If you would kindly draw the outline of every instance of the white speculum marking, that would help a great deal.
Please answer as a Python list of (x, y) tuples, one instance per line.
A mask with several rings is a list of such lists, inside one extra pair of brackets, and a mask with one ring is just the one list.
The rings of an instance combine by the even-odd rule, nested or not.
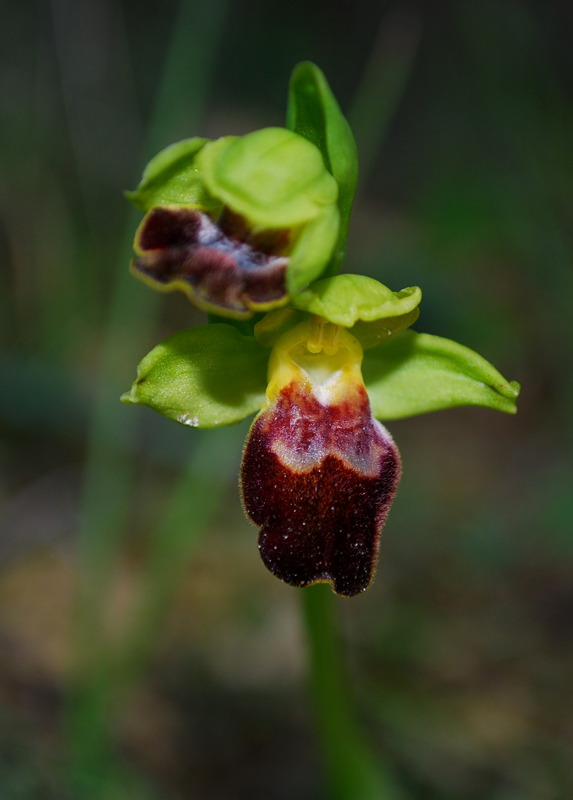
[(286, 468), (299, 473), (319, 469), (327, 456), (331, 455), (365, 477), (377, 477), (385, 452), (394, 445), (386, 429), (372, 417), (360, 370), (362, 351), (355, 341), (344, 331), (333, 325), (315, 320), (310, 326), (304, 323), (285, 336), (291, 339), (283, 342), (284, 349), (278, 346), (277, 370), (281, 364), (285, 371), (280, 377), (285, 391), (294, 380), (294, 396), (290, 396), (290, 405), (284, 417), (285, 407), (279, 404), (280, 412), (271, 424), (271, 437), (270, 448)]
[(336, 390), (344, 380), (343, 368), (347, 362), (348, 358), (347, 354), (340, 350), (334, 355), (327, 355), (323, 353), (314, 354), (309, 352), (306, 348), (301, 347), (291, 354), (291, 359), (301, 370), (309, 380), (312, 386), (313, 394), (322, 405), (328, 405), (335, 401)]
[[(305, 400), (299, 408), (296, 404), (291, 407), (289, 427), (273, 440), (271, 448), (285, 466), (298, 472), (305, 472), (318, 467), (329, 454), (334, 455), (353, 469), (367, 477), (378, 475), (380, 455), (385, 451), (384, 440), (385, 429), (372, 419), (362, 397), (355, 396), (361, 385), (359, 370), (349, 369), (352, 354), (342, 346), (335, 354), (311, 353), (303, 344), (292, 349), (289, 354), (291, 361), (300, 369), (302, 382), (306, 377), (311, 385), (312, 398), (324, 409), (324, 420), (311, 411), (311, 417), (306, 419)], [(346, 399), (352, 402), (347, 408), (348, 416), (331, 418), (327, 408), (340, 404)]]

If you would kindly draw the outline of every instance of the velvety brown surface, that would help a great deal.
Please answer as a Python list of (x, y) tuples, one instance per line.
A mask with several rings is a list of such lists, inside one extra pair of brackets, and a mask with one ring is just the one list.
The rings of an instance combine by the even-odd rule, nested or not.
[(320, 581), (330, 581), (338, 594), (352, 596), (365, 590), (374, 576), (381, 529), (394, 496), (400, 473), (400, 461), (397, 449), (385, 429), (371, 417), (368, 399), (363, 389), (359, 388), (349, 401), (339, 405), (322, 406), (311, 394), (302, 394), (294, 382), (282, 391), (276, 403), (258, 417), (253, 426), (245, 450), (242, 467), (242, 489), (245, 508), (255, 524), (260, 525), (259, 548), (264, 563), (273, 574), (293, 586), (304, 586)]

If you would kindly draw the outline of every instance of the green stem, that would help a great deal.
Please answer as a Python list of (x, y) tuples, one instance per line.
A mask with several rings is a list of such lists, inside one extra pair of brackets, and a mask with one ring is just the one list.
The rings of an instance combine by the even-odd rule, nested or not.
[(341, 648), (336, 623), (335, 597), (329, 587), (321, 584), (302, 590), (303, 615), (308, 639), (309, 662), (309, 680), (318, 734), (324, 762), (328, 800), (395, 800), (397, 793), (387, 771), (368, 746), (357, 723), (351, 704), (341, 654)]

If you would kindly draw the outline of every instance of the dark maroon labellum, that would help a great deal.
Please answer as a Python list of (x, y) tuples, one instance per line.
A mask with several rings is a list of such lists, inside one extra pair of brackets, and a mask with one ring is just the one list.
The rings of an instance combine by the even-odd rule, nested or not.
[(338, 595), (353, 596), (365, 590), (373, 579), (381, 530), (396, 490), (401, 468), (397, 449), (386, 429), (371, 416), (369, 401), (363, 386), (354, 386), (346, 401), (333, 405), (325, 405), (294, 381), (281, 391), (278, 397), (254, 422), (245, 449), (241, 473), (244, 504), (249, 517), (260, 527), (259, 548), (263, 561), (271, 572), (289, 584), (300, 587), (319, 582), (330, 582)]
[(135, 273), (162, 286), (183, 289), (199, 304), (215, 311), (219, 308), (241, 315), (248, 315), (252, 309), (272, 306), (286, 296), (286, 270), (289, 260), (285, 255), (289, 242), (289, 231), (267, 231), (255, 235), (250, 232), (244, 219), (225, 210), (216, 223), (205, 213), (195, 209), (158, 206), (149, 212), (139, 232), (136, 247), (139, 254), (132, 263)]

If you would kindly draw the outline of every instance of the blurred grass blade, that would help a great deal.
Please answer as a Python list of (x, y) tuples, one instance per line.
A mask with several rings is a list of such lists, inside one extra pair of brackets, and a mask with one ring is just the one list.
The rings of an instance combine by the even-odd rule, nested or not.
[(420, 35), (420, 19), (412, 9), (411, 11), (391, 12), (383, 17), (375, 43), (349, 114), (349, 121), (356, 137), (360, 167), (361, 181), (370, 173), (390, 124), (395, 114), (398, 103), (402, 96), (414, 62)]
[(225, 467), (229, 468), (234, 483), (236, 474), (235, 459), (229, 459), (228, 453), (239, 454), (244, 436), (244, 428), (236, 426), (215, 431), (193, 432), (195, 443), (193, 455), (170, 499), (165, 515), (152, 538), (140, 579), (140, 596), (133, 623), (125, 644), (120, 673), (125, 684), (132, 683), (144, 668), (160, 634), (165, 617), (191, 558), (200, 545), (209, 522), (221, 506), (228, 483)]
[[(134, 483), (134, 445), (137, 432), (137, 414), (119, 402), (119, 396), (140, 357), (152, 340), (159, 300), (155, 294), (132, 280), (127, 268), (131, 252), (131, 242), (138, 214), (135, 210), (128, 215), (125, 234), (118, 256), (118, 270), (110, 316), (107, 327), (99, 376), (99, 390), (95, 401), (84, 490), (83, 520), (80, 533), (80, 572), (73, 630), (76, 659), (75, 670), (76, 688), (68, 708), (68, 720), (75, 747), (75, 783), (85, 797), (117, 799), (108, 785), (114, 673), (109, 667), (105, 626), (109, 610), (109, 600), (120, 563), (126, 528), (126, 517)], [(177, 17), (146, 149), (141, 160), (142, 164), (155, 149), (167, 143), (171, 137), (193, 133), (200, 115), (226, 8), (225, 2), (183, 0)]]
[[(80, 534), (80, 557), (85, 569), (82, 581), (82, 615), (87, 615), (93, 635), (101, 609), (114, 577), (114, 565), (121, 545), (133, 480), (134, 459), (131, 453), (137, 432), (137, 414), (119, 402), (119, 397), (149, 341), (153, 339), (159, 296), (133, 281), (127, 268), (131, 254), (131, 241), (138, 213), (134, 210), (128, 217), (125, 238), (119, 253), (117, 279), (105, 338), (99, 378), (99, 392), (95, 402), (85, 482), (82, 530)], [(199, 79), (206, 80), (208, 65), (212, 64), (224, 8), (223, 3), (205, 1), (200, 4), (183, 1), (176, 25), (149, 139), (155, 147), (169, 129), (169, 109), (176, 109), (174, 127), (178, 126), (181, 115), (180, 106), (187, 107), (194, 98), (196, 106), (188, 113), (189, 126), (196, 125), (199, 114), (198, 103), (202, 101), (205, 89), (198, 89)]]

